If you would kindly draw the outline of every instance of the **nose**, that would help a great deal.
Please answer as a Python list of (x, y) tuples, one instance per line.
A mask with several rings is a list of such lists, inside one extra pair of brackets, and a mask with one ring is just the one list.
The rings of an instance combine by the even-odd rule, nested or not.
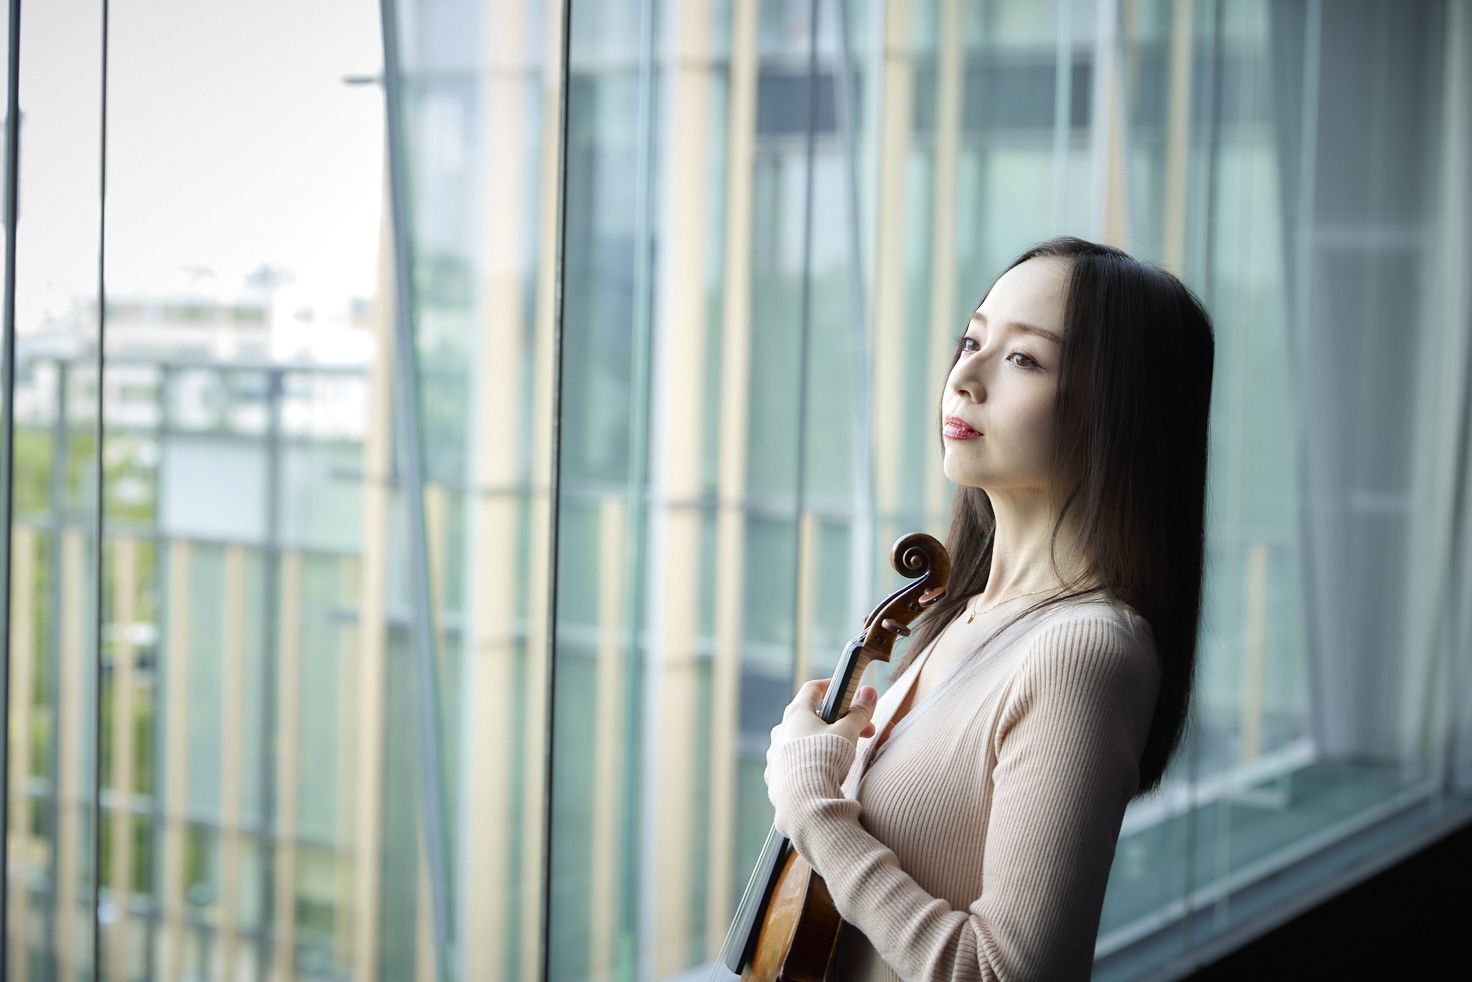
[(962, 351), (961, 356), (952, 370), (948, 379), (948, 386), (951, 391), (965, 400), (974, 403), (981, 403), (986, 401), (986, 367), (992, 359), (987, 348), (984, 344), (980, 351)]

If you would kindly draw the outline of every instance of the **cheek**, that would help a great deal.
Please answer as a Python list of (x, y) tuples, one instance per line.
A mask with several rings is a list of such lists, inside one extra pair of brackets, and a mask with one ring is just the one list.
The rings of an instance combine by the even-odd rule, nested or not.
[(1050, 392), (1045, 398), (1037, 397), (1029, 399), (1020, 409), (1017, 419), (1019, 433), (1026, 436), (1030, 444), (1044, 447), (1051, 453), (1054, 436), (1054, 401)]
[(1054, 401), (1052, 392), (1034, 392), (1029, 393), (1015, 404), (1015, 411), (1011, 414), (1010, 443), (1018, 469), (1036, 475), (1043, 475), (1051, 464), (1056, 436), (1054, 417)]

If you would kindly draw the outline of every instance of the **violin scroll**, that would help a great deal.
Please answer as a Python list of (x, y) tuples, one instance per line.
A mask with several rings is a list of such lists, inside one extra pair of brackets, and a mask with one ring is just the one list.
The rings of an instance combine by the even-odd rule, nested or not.
[(864, 647), (872, 652), (877, 659), (886, 660), (898, 638), (910, 635), (909, 624), (919, 617), (926, 607), (939, 597), (922, 604), (920, 597), (927, 592), (946, 590), (951, 572), (950, 558), (943, 544), (928, 534), (915, 532), (905, 535), (896, 541), (891, 550), (891, 563), (896, 572), (914, 581), (887, 597), (871, 612), (865, 622)]

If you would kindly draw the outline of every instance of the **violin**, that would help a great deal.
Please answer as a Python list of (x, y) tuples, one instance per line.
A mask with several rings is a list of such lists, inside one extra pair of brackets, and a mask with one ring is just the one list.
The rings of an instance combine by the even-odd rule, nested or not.
[[(769, 833), (718, 960), (746, 982), (826, 982), (843, 923), (821, 878), (774, 827)], [(939, 595), (922, 604), (920, 597), (928, 591), (945, 591), (951, 572), (949, 556), (940, 541), (924, 533), (911, 533), (898, 539), (890, 552), (893, 569), (914, 581), (884, 599), (866, 618), (863, 631), (846, 646), (818, 713), (826, 723), (833, 723), (848, 713), (864, 672), (872, 660), (887, 662), (897, 641), (911, 633), (908, 627)]]

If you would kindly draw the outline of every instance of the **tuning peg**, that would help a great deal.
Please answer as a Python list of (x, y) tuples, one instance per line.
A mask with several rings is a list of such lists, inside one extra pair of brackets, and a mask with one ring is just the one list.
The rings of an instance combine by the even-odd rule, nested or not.
[(881, 627), (902, 637), (908, 637), (912, 633), (910, 629), (892, 618), (885, 618), (881, 623)]

